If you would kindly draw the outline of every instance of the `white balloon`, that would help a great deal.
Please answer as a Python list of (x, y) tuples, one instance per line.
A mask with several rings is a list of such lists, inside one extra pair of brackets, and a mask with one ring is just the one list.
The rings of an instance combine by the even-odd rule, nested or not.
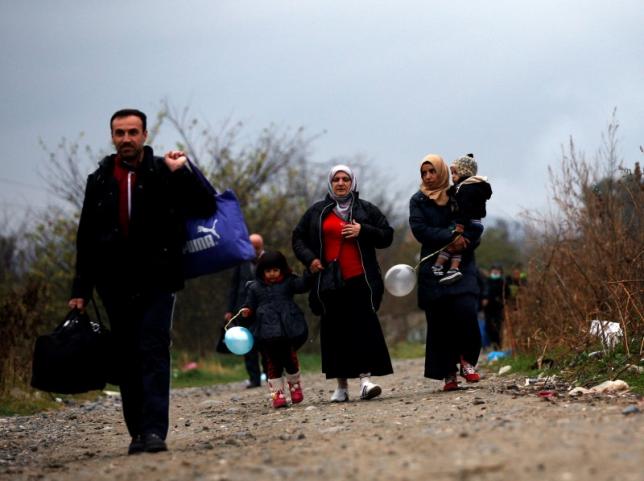
[(385, 287), (390, 294), (397, 297), (402, 297), (407, 295), (412, 292), (416, 284), (416, 272), (411, 266), (404, 264), (397, 264), (390, 268), (385, 275), (384, 280)]

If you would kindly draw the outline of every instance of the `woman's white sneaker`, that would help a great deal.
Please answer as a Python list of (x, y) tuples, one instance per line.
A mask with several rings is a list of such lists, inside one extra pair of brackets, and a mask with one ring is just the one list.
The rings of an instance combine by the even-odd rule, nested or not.
[(348, 390), (347, 388), (336, 388), (331, 398), (331, 402), (345, 402), (349, 401)]
[(362, 384), (361, 388), (360, 397), (361, 400), (367, 400), (372, 399), (380, 395), (382, 391), (381, 387), (379, 385), (369, 382), (367, 382)]

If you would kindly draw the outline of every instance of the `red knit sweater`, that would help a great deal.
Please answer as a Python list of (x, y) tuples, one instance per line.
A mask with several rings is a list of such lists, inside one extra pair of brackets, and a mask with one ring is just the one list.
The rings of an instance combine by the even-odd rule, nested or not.
[(359, 250), (356, 238), (349, 239), (343, 238), (341, 234), (342, 228), (347, 223), (332, 212), (324, 219), (322, 224), (324, 245), (324, 253), (325, 261), (328, 262), (338, 258), (338, 253), (342, 274), (344, 279), (355, 277), (364, 273)]

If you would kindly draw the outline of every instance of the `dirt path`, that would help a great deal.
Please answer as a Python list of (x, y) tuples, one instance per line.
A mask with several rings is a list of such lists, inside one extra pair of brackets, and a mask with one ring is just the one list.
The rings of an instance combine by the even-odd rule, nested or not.
[[(304, 375), (305, 402), (297, 406), (276, 411), (269, 408), (266, 389), (247, 390), (239, 383), (173, 391), (168, 453), (125, 456), (129, 438), (122, 423), (118, 396), (49, 413), (26, 417), (0, 418), (0, 480), (85, 480), (207, 480), (211, 481), (278, 480), (519, 480), (587, 480), (644, 481), (644, 414), (621, 414), (626, 407), (639, 402), (633, 395), (542, 399), (521, 386), (524, 380), (488, 374), (481, 383), (450, 393), (439, 392), (443, 384), (422, 378), (422, 359), (395, 362), (395, 375), (379, 379), (384, 394), (375, 400), (333, 404), (327, 402), (334, 386), (320, 375)], [(355, 381), (350, 387), (355, 400), (358, 386)]]

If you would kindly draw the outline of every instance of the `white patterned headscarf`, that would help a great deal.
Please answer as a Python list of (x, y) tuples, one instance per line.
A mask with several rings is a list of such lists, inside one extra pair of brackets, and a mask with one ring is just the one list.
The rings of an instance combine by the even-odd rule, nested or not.
[[(334, 208), (334, 212), (341, 218), (346, 221), (349, 220), (349, 217), (354, 196), (354, 192), (356, 192), (357, 186), (357, 180), (351, 169), (347, 165), (339, 164), (331, 168), (328, 177), (328, 191), (331, 198), (336, 202), (336, 206)], [(333, 191), (332, 184), (332, 180), (338, 172), (345, 172), (351, 179), (351, 187), (349, 193), (345, 196), (337, 196)]]

